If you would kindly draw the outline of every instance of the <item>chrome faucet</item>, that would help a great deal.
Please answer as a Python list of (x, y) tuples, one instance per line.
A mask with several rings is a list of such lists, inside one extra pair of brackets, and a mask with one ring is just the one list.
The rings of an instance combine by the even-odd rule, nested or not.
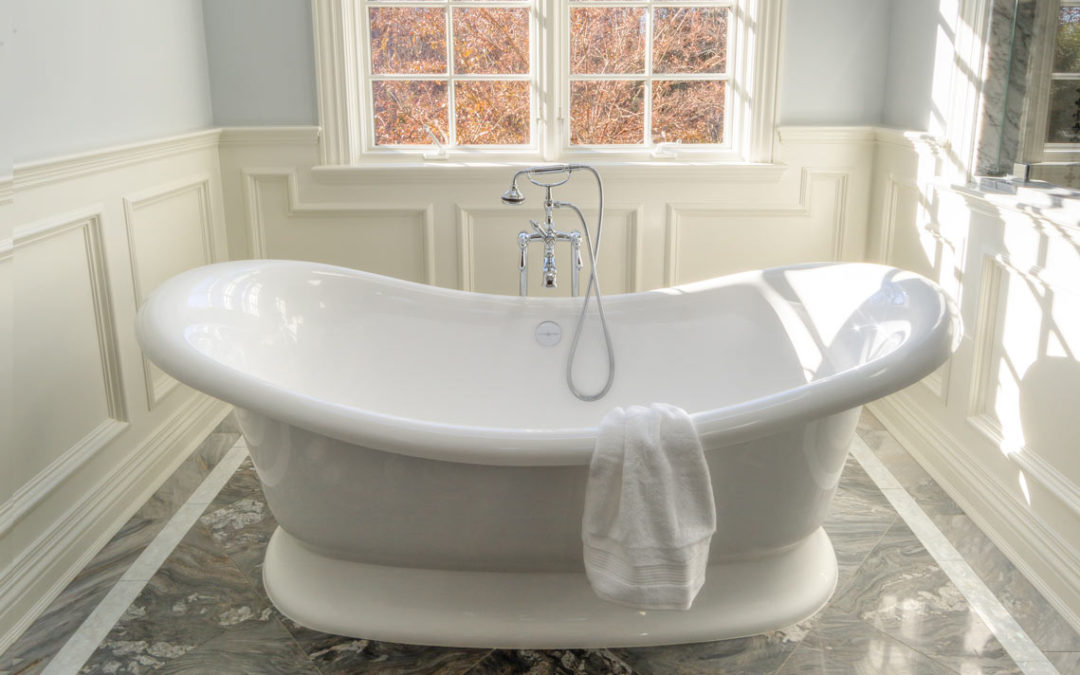
[[(581, 236), (579, 232), (566, 233), (554, 230), (553, 211), (557, 208), (569, 208), (577, 217), (584, 232), (586, 248), (591, 263), (588, 283), (566, 360), (566, 381), (571, 394), (583, 401), (595, 401), (605, 397), (614, 382), (615, 364), (614, 350), (602, 303), (597, 265), (604, 211), (604, 191), (600, 176), (594, 167), (583, 164), (559, 164), (518, 170), (514, 175), (510, 187), (501, 197), (505, 204), (518, 205), (526, 200), (518, 188), (517, 179), (524, 174), (535, 185), (545, 188), (545, 221), (543, 225), (530, 219), (534, 233), (522, 232), (518, 235), (520, 255), (520, 293), (523, 297), (527, 292), (527, 252), (530, 241), (542, 240), (545, 246), (543, 280), (545, 287), (554, 288), (557, 282), (557, 271), (554, 255), (556, 241), (570, 240), (574, 257), (573, 296), (579, 295), (578, 279), (582, 264), (580, 252)], [(574, 363), (588, 310), (589, 298), (595, 296), (596, 313), (600, 323), (607, 353), (608, 371), (606, 382), (598, 391), (590, 393), (583, 392), (574, 380)], [(596, 181), (598, 202), (595, 238), (591, 237), (583, 213), (575, 204), (552, 200), (552, 188), (564, 185), (575, 171), (590, 172)], [(547, 183), (536, 176), (566, 174)]]
[[(544, 246), (541, 281), (544, 288), (556, 288), (558, 283), (558, 269), (555, 257), (557, 242), (570, 242), (572, 259), (571, 295), (575, 297), (579, 295), (580, 283), (580, 272), (583, 267), (583, 262), (580, 251), (582, 238), (580, 232), (563, 232), (555, 229), (553, 213), (556, 208), (573, 205), (553, 200), (552, 188), (562, 185), (569, 180), (572, 165), (556, 165), (554, 166), (520, 171), (515, 174), (510, 188), (502, 196), (502, 202), (514, 205), (524, 203), (524, 198), (517, 186), (517, 178), (523, 174), (528, 174), (530, 181), (537, 185), (545, 188), (544, 210), (545, 216), (542, 224), (530, 219), (533, 232), (520, 232), (518, 236), (519, 252), (519, 270), (520, 274), (519, 291), (522, 296), (527, 295), (528, 281), (528, 245), (534, 241), (542, 241)], [(532, 175), (556, 173), (566, 172), (566, 177), (551, 183), (535, 180)]]

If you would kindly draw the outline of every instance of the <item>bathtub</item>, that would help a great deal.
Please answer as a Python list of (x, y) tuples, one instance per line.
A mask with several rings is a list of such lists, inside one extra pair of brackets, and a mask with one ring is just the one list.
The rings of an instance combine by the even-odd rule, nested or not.
[[(916, 274), (874, 264), (811, 264), (738, 274), (673, 288), (609, 297), (606, 302), (618, 369), (611, 392), (599, 402), (582, 403), (566, 387), (564, 365), (579, 300), (494, 296), (443, 289), (321, 264), (290, 261), (238, 261), (191, 270), (163, 283), (138, 313), (137, 336), (146, 355), (176, 379), (237, 406), (242, 428), (277, 527), (262, 567), (266, 590), (278, 609), (299, 623), (326, 632), (395, 642), (466, 647), (561, 648), (671, 644), (745, 636), (791, 625), (821, 609), (836, 588), (836, 556), (821, 525), (839, 480), (861, 405), (912, 384), (945, 363), (959, 337), (957, 313), (940, 288)], [(587, 471), (598, 423), (613, 406), (668, 402), (690, 411), (707, 453), (719, 519), (705, 585), (690, 611), (642, 611), (602, 601), (591, 592), (582, 568), (581, 520)], [(607, 362), (597, 327), (591, 324), (582, 339), (575, 378), (586, 389), (600, 388)]]

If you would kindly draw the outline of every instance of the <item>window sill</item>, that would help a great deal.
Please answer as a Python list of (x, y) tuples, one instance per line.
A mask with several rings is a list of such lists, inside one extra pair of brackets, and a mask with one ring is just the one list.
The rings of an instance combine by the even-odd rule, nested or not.
[[(506, 181), (511, 172), (534, 166), (559, 162), (481, 161), (459, 162), (446, 160), (386, 163), (378, 162), (349, 165), (320, 165), (312, 168), (312, 175), (318, 182), (326, 184), (397, 184), (457, 181), (466, 182)], [(588, 163), (599, 171), (603, 178), (616, 180), (637, 179), (670, 181), (677, 180), (744, 182), (778, 182), (788, 169), (786, 165), (771, 163), (725, 162), (717, 161), (687, 161), (666, 159), (651, 161), (594, 161)]]

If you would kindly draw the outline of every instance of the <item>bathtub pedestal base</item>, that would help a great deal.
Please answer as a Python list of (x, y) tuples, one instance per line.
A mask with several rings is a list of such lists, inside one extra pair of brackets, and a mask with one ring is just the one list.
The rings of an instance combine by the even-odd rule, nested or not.
[(662, 645), (743, 637), (789, 626), (814, 614), (827, 602), (836, 585), (837, 565), (831, 542), (821, 528), (794, 549), (771, 558), (709, 566), (705, 584), (690, 611), (642, 611), (605, 602), (594, 595), (584, 573), (508, 573), (456, 571), (378, 566), (340, 560), (312, 553), (279, 527), (268, 545), (263, 573), (266, 589), (273, 602), (286, 616), (303, 625), (323, 632), (391, 642), (444, 646), (500, 648), (583, 648)]

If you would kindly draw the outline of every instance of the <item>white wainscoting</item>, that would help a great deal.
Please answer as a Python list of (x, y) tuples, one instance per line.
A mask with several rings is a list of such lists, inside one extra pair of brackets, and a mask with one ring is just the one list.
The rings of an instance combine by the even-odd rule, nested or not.
[(1080, 423), (1076, 413), (1080, 408), (1080, 226), (1055, 215), (1053, 208), (1032, 209), (1013, 197), (988, 196), (940, 180), (940, 150), (931, 141), (909, 134), (880, 130), (872, 202), (878, 213), (871, 221), (870, 248), (878, 259), (936, 278), (958, 302), (966, 330), (959, 350), (945, 368), (916, 386), (873, 405), (871, 409), (1074, 626), (1080, 627)]
[[(230, 244), (237, 255), (300, 258), (334, 263), (447, 287), (516, 295), (518, 287), (518, 232), (529, 229), (528, 219), (543, 219), (539, 189), (519, 180), (528, 201), (518, 208), (499, 203), (517, 165), (460, 166), (432, 162), (422, 166), (321, 167), (319, 161), (317, 129), (306, 136), (298, 129), (228, 129), (222, 134), (221, 155)], [(600, 265), (605, 293), (645, 290), (741, 270), (811, 260), (861, 259), (864, 253), (875, 131), (859, 128), (787, 128), (779, 136), (776, 163), (751, 165), (621, 164), (598, 167), (605, 181), (606, 205)], [(530, 295), (569, 293), (570, 254), (560, 248), (557, 259), (561, 276), (557, 291), (539, 289), (540, 250), (530, 251)], [(595, 184), (584, 174), (556, 192), (556, 197), (579, 204), (589, 219), (595, 218)], [(580, 230), (572, 211), (556, 211), (556, 226), (564, 230)]]
[[(77, 390), (88, 392), (69, 406), (46, 406), (40, 434), (19, 432), (42, 448), (3, 448), (14, 469), (0, 477), (0, 651), (39, 612), (226, 409), (176, 384), (144, 361), (131, 332), (136, 310), (155, 284), (177, 271), (214, 260), (260, 256), (302, 258), (342, 264), (420, 282), (486, 292), (517, 292), (517, 233), (541, 215), (538, 189), (522, 184), (529, 201), (519, 208), (499, 204), (514, 166), (320, 167), (319, 129), (300, 127), (216, 130), (16, 169), (13, 200), (0, 203), (17, 227), (0, 238), (0, 288), (18, 288), (17, 308), (0, 297), (0, 316), (15, 317), (16, 336), (0, 331), (0, 345), (41, 335), (78, 347), (55, 360), (43, 345), (17, 374), (15, 388), (60, 401)], [(1041, 415), (1080, 390), (1071, 373), (1080, 349), (1080, 310), (1075, 300), (1080, 264), (1077, 230), (940, 182), (944, 151), (922, 135), (880, 129), (791, 127), (778, 130), (774, 164), (705, 166), (663, 164), (602, 166), (608, 205), (602, 257), (604, 288), (609, 293), (645, 290), (750, 268), (817, 259), (878, 259), (934, 276), (955, 296), (969, 331), (952, 362), (924, 382), (874, 406), (876, 413), (1071, 620), (1080, 625), (1080, 463), (1069, 440), (1080, 436), (1075, 414)], [(575, 180), (558, 195), (594, 213), (595, 195), (589, 179)], [(569, 257), (560, 251), (560, 294), (568, 292)], [(539, 260), (533, 258), (530, 291), (538, 295)], [(556, 221), (561, 229), (577, 229), (563, 210)]]
[(3, 214), (12, 225), (9, 239), (0, 241), (1, 345), (14, 362), (0, 365), (11, 386), (5, 386), (5, 419), (0, 494), (0, 651), (4, 651), (226, 413), (228, 406), (179, 385), (145, 361), (134, 338), (135, 311), (157, 284), (177, 272), (227, 256), (218, 152), (219, 129), (15, 167), (11, 190), (4, 193)]

